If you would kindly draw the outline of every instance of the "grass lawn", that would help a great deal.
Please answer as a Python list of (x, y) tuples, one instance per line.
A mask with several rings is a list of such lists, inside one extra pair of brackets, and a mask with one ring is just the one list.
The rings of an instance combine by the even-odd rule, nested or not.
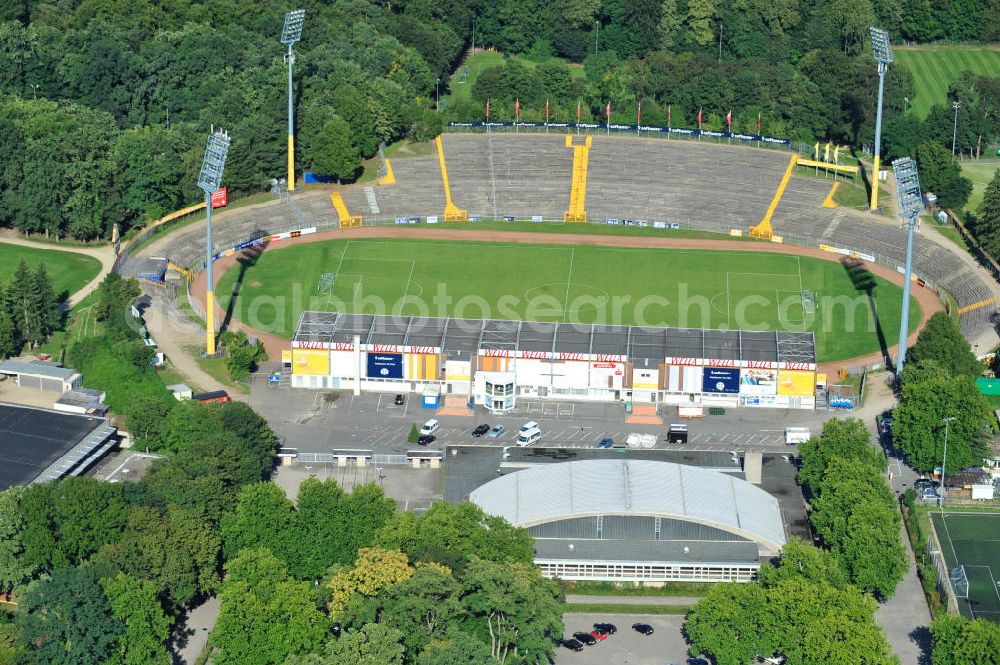
[(948, 45), (950, 46), (922, 46), (916, 47), (894, 46), (893, 50), (896, 61), (911, 71), (914, 77), (915, 97), (911, 100), (910, 109), (920, 117), (925, 117), (933, 104), (943, 105), (947, 103), (946, 97), (949, 84), (957, 78), (962, 71), (969, 70), (981, 75), (996, 76), (1000, 70), (1000, 48), (993, 46)]
[(81, 254), (56, 250), (44, 249), (7, 244), (0, 240), (0, 284), (5, 286), (9, 285), (19, 262), (22, 257), (33, 271), (40, 262), (44, 262), (57, 296), (66, 297), (80, 289), (97, 276), (100, 270), (100, 262), (95, 258)]
[(250, 391), (249, 386), (243, 383), (235, 382), (231, 379), (224, 358), (203, 358), (200, 353), (201, 349), (193, 347), (187, 347), (184, 351), (195, 359), (201, 369), (211, 377), (220, 383), (236, 390), (243, 394), (249, 394)]
[(994, 176), (995, 172), (1000, 168), (1000, 161), (994, 161), (990, 162), (962, 162), (961, 167), (962, 175), (973, 182), (973, 191), (966, 206), (967, 209), (976, 212), (981, 204), (984, 193), (987, 186)]
[[(456, 68), (455, 73), (450, 76), (449, 86), (450, 94), (441, 96), (443, 109), (451, 100), (460, 101), (467, 101), (470, 97), (472, 87), (479, 74), (488, 68), (500, 65), (504, 62), (504, 55), (498, 52), (477, 50), (477, 52), (467, 57), (463, 63)], [(515, 60), (529, 68), (533, 68), (549, 59), (562, 60), (558, 58), (537, 58), (529, 56), (511, 56), (508, 60)], [(573, 78), (585, 78), (584, 66), (574, 63), (568, 63)], [(468, 67), (468, 76), (464, 83), (459, 82), (466, 67)]]
[(938, 233), (952, 242), (964, 251), (968, 251), (968, 248), (960, 232), (955, 227), (950, 224), (940, 224), (936, 221), (928, 222), (924, 221), (926, 227), (932, 228)]
[[(760, 330), (815, 331), (819, 361), (839, 360), (879, 351), (878, 325), (888, 340), (894, 339), (899, 323), (901, 289), (875, 277), (875, 320), (868, 297), (857, 292), (842, 265), (829, 261), (779, 254), (752, 252), (611, 248), (586, 246), (387, 239), (341, 240), (297, 245), (266, 253), (245, 272), (233, 310), (235, 317), (264, 332), (290, 337), (301, 311), (310, 310), (543, 321)], [(222, 308), (228, 307), (240, 269), (226, 272), (217, 290)], [(328, 294), (318, 292), (322, 274), (335, 273), (336, 282)], [(920, 319), (914, 300), (913, 329)]]
[(1000, 528), (1000, 513), (958, 514), (953, 513), (929, 512), (941, 545), (949, 571), (959, 565), (963, 565), (968, 581), (968, 598), (959, 597), (959, 610), (967, 617), (985, 618), (1000, 622), (1000, 590), (995, 581), (1000, 575), (1000, 541), (994, 538)]

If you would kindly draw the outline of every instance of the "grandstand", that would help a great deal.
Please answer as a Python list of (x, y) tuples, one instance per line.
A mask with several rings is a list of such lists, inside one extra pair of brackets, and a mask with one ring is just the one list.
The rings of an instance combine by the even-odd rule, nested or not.
[[(721, 232), (746, 229), (762, 220), (787, 167), (788, 152), (686, 141), (596, 136), (590, 149), (585, 208), (590, 222), (602, 223), (607, 217), (677, 222), (684, 228)], [(570, 203), (574, 151), (566, 146), (565, 135), (493, 134), (445, 134), (442, 141), (452, 196), (456, 206), (482, 218), (516, 217), (561, 220)], [(822, 207), (833, 181), (792, 175), (772, 219), (774, 233), (788, 242), (814, 247), (822, 244), (875, 256), (878, 263), (901, 267), (905, 258), (905, 232), (900, 228), (847, 209)], [(401, 217), (444, 216), (445, 195), (438, 155), (393, 160), (396, 184), (381, 186), (352, 185), (338, 188), (351, 215), (362, 215), (365, 224), (390, 223)], [(973, 340), (991, 330), (996, 305), (991, 303), (996, 288), (966, 258), (919, 234), (915, 244), (915, 275), (948, 291), (962, 312), (961, 323), (964, 335)], [(302, 227), (288, 203), (277, 202), (216, 216), (214, 243), (218, 252), (247, 240)], [(204, 260), (203, 230), (194, 225), (171, 234), (167, 247), (157, 246), (155, 251), (181, 266), (199, 266)], [(322, 229), (339, 227), (339, 218), (330, 201), (328, 189), (297, 194), (294, 203), (309, 225)]]

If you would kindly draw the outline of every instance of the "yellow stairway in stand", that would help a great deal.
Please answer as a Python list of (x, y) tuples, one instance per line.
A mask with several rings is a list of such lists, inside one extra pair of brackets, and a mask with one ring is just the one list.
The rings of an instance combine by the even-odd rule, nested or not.
[(572, 181), (569, 210), (564, 212), (564, 222), (587, 222), (587, 215), (585, 208), (587, 178), (589, 159), (589, 150), (592, 145), (592, 136), (586, 136), (584, 145), (574, 145), (572, 135), (567, 135), (566, 140), (566, 147), (573, 147), (574, 155)]
[(341, 195), (339, 192), (333, 192), (330, 196), (333, 205), (338, 215), (341, 228), (361, 227), (363, 223), (362, 216), (351, 216), (348, 211)]
[(468, 211), (459, 208), (455, 205), (452, 199), (450, 187), (441, 136), (440, 135), (435, 139), (438, 155), (445, 196), (445, 208), (444, 221), (468, 221)]

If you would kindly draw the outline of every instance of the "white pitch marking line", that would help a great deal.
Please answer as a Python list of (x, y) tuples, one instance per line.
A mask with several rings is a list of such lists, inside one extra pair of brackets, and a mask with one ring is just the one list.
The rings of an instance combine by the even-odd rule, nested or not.
[(564, 297), (564, 311), (563, 322), (565, 322), (568, 314), (568, 298), (571, 282), (572, 284), (572, 275), (575, 256), (575, 246), (571, 250), (571, 257), (568, 276), (567, 277), (566, 287)]

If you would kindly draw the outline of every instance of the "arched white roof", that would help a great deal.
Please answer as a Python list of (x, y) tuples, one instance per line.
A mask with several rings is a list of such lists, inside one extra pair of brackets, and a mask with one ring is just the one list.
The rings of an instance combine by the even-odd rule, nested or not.
[(569, 518), (602, 515), (627, 515), (665, 517), (695, 522), (719, 528), (757, 542), (776, 553), (786, 541), (778, 500), (765, 491), (741, 479), (715, 471), (692, 466), (646, 460), (596, 459), (543, 465), (505, 475), (480, 486), (470, 494), (470, 499), (487, 513), (503, 517), (513, 525), (527, 527)]

